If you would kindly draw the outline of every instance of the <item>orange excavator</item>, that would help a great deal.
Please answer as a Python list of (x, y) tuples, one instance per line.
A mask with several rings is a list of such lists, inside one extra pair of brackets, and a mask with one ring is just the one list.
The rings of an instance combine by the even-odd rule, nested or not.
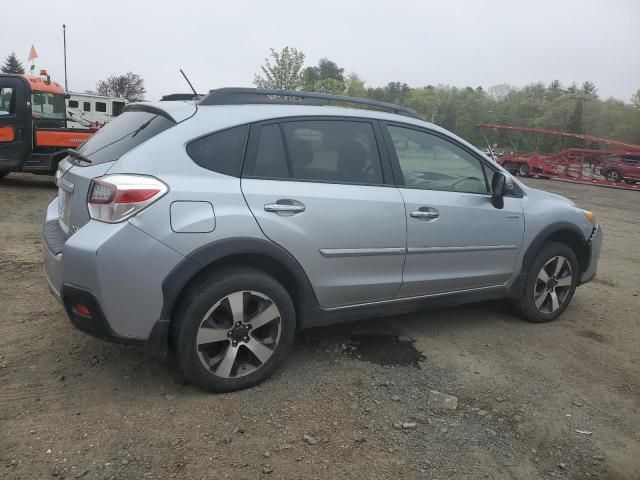
[(54, 154), (62, 149), (76, 148), (95, 133), (96, 129), (75, 129), (67, 128), (65, 92), (61, 85), (51, 80), (45, 69), (41, 70), (39, 76), (0, 74), (0, 178), (11, 172), (27, 172), (39, 174), (54, 174), (57, 169), (58, 157)]

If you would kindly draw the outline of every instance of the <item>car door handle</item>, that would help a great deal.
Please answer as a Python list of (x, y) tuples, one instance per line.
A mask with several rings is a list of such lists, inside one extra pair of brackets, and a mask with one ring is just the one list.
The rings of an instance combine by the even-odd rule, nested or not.
[(434, 210), (415, 210), (410, 212), (410, 216), (413, 218), (430, 220), (439, 218), (440, 215), (438, 211)]
[(272, 204), (264, 204), (264, 210), (268, 212), (274, 212), (299, 213), (305, 211), (305, 206), (300, 204), (271, 203)]

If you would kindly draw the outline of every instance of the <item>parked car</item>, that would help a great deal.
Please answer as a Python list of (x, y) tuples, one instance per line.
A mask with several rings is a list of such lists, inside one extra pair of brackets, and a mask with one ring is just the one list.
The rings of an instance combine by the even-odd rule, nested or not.
[(429, 307), (500, 298), (511, 298), (524, 318), (534, 322), (554, 321), (568, 306), (577, 286), (594, 278), (603, 235), (591, 212), (579, 209), (568, 199), (524, 186), (470, 144), (403, 107), (348, 97), (349, 104), (362, 104), (367, 110), (316, 104), (345, 100), (331, 95), (251, 89), (219, 89), (198, 100), (132, 104), (80, 148), (61, 162), (57, 177), (60, 195), (49, 204), (44, 225), (45, 270), (52, 293), (62, 302), (72, 323), (81, 331), (109, 341), (146, 344), (153, 355), (174, 351), (187, 379), (209, 391), (228, 391), (252, 386), (268, 377), (285, 359), (297, 329), (413, 311)]
[(640, 181), (640, 152), (629, 152), (631, 153), (610, 155), (603, 160), (600, 167), (600, 173), (609, 181), (615, 183), (623, 181), (630, 183), (635, 183)]

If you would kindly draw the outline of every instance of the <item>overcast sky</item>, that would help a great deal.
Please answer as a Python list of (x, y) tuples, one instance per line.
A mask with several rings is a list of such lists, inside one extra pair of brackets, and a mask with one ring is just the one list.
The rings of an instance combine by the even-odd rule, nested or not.
[(537, 81), (560, 80), (564, 85), (589, 80), (597, 84), (601, 97), (612, 96), (629, 102), (631, 95), (640, 88), (640, 0), (532, 0), (386, 1), (376, 0), (268, 1), (135, 1), (20, 0), (3, 6), (0, 33), (0, 57), (4, 58), (13, 49), (25, 64), (32, 43), (40, 56), (35, 66), (48, 69), (54, 79), (63, 83), (62, 24), (67, 24), (69, 86), (72, 91), (94, 90), (97, 79), (131, 70), (144, 76), (150, 100), (168, 93), (189, 91), (177, 69), (183, 67), (199, 91), (225, 86), (249, 86), (271, 47), (278, 49), (288, 45), (304, 51), (309, 66), (325, 56), (351, 72), (356, 72), (371, 86), (381, 86), (391, 81), (402, 81), (414, 86), (445, 84), (461, 87), (507, 83), (518, 86)]

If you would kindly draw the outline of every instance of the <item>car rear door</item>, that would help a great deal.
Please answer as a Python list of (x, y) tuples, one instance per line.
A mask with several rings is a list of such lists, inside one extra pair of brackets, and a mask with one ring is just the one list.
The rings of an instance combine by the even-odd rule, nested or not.
[(30, 124), (31, 112), (28, 105), (27, 86), (22, 78), (15, 76), (0, 75), (0, 171), (19, 170), (30, 152), (31, 138)]
[(386, 124), (385, 135), (392, 154), (391, 163), (406, 205), (407, 233), (407, 256), (404, 269), (402, 287), (397, 297), (410, 297), (498, 286), (504, 284), (512, 275), (521, 247), (524, 230), (524, 216), (519, 198), (505, 197), (503, 209), (493, 207), (488, 185), (489, 167), (468, 149), (442, 134), (403, 124)]
[(391, 173), (387, 158), (378, 146), (377, 125), (369, 120), (319, 117), (295, 119), (252, 126), (241, 184), (243, 193), (252, 212), (267, 237), (284, 248), (294, 256), (308, 275), (320, 305), (332, 307), (392, 299), (401, 285), (406, 243), (406, 225), (403, 200), (397, 188), (391, 184)]

